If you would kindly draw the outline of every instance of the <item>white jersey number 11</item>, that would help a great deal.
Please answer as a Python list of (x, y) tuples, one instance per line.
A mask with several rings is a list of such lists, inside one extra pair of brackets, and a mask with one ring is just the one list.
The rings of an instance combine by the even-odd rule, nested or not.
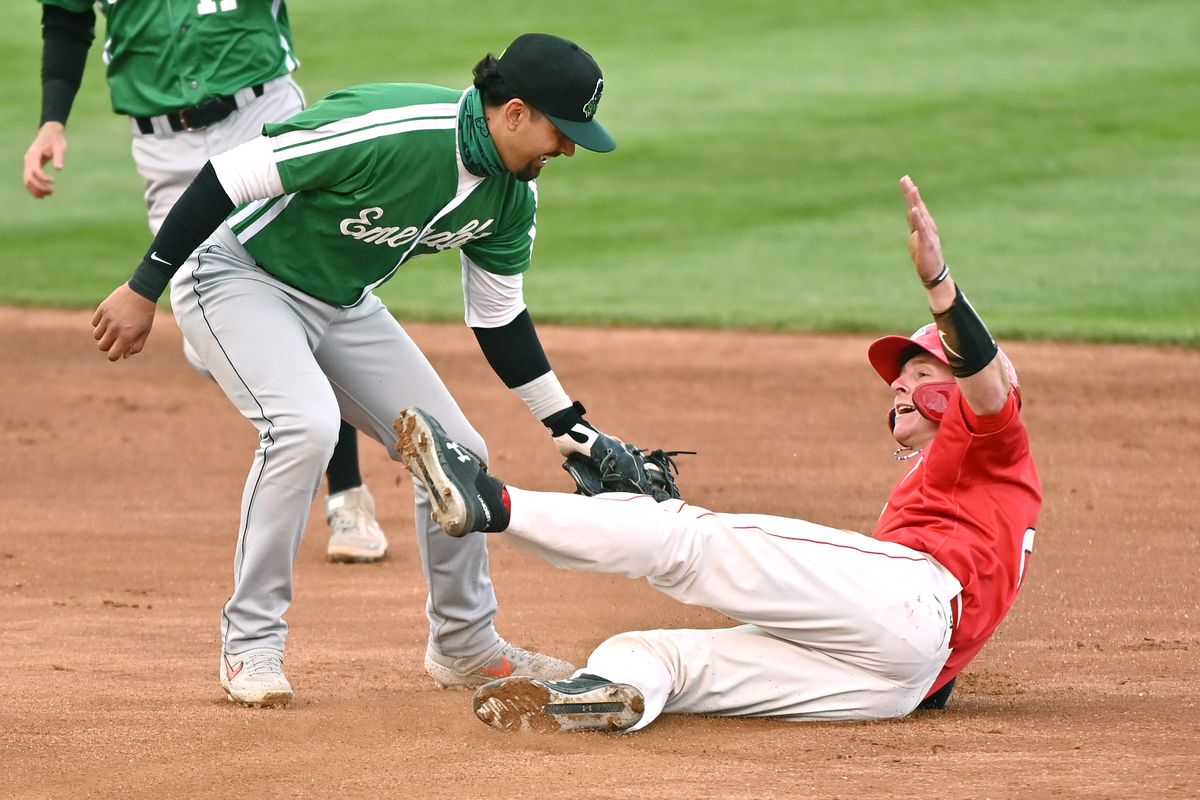
[(237, 6), (237, 0), (220, 0), (218, 9), (218, 4), (217, 0), (200, 0), (197, 7), (197, 15), (207, 15), (218, 11), (225, 12), (236, 10)]

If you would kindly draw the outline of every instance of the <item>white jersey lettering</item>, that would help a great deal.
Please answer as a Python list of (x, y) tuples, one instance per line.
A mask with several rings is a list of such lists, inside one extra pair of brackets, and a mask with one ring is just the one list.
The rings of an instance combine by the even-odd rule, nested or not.
[[(397, 248), (408, 245), (420, 232), (420, 228), (409, 226), (402, 229), (398, 226), (377, 226), (371, 225), (383, 217), (384, 211), (380, 206), (361, 209), (358, 217), (346, 218), (340, 221), (339, 229), (342, 234), (365, 243), (384, 244), (392, 248)], [(493, 217), (485, 221), (470, 220), (457, 231), (430, 231), (421, 238), (420, 243), (426, 246), (440, 251), (459, 247), (471, 241), (492, 235), (490, 228), (495, 221)]]

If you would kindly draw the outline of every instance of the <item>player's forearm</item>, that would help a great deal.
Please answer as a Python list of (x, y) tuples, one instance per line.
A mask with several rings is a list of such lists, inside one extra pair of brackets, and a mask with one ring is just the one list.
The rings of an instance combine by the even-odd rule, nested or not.
[(41, 75), (43, 93), (40, 126), (52, 121), (65, 124), (82, 80), (88, 51), (94, 38), (95, 14), (91, 9), (85, 12), (74, 12), (51, 5), (44, 5), (42, 18), (43, 48)]
[(538, 337), (532, 319), (527, 310), (523, 310), (507, 325), (492, 328), (476, 327), (472, 328), (484, 356), (505, 385), (514, 390), (535, 416), (544, 421), (548, 416), (571, 406), (571, 401), (555, 375)]
[(140, 295), (156, 302), (176, 271), (233, 210), (234, 204), (227, 194), (210, 163), (207, 163), (173, 207), (129, 282), (130, 287)]
[(550, 371), (550, 365), (528, 311), (523, 309), (510, 323), (496, 327), (473, 327), (472, 330), (482, 351), (490, 366), (509, 388), (519, 387)]
[(983, 415), (996, 413), (1004, 407), (1009, 390), (1007, 376), (998, 355), (998, 346), (985, 324), (958, 287), (948, 275), (934, 286), (927, 285), (931, 309), (947, 356), (963, 396), (976, 414)]

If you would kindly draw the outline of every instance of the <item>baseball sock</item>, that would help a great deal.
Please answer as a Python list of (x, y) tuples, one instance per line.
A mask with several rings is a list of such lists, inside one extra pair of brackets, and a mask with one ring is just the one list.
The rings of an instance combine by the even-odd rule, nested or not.
[(343, 420), (340, 427), (338, 440), (326, 470), (329, 494), (334, 494), (361, 486), (363, 482), (360, 474), (357, 443), (358, 435), (355, 428)]

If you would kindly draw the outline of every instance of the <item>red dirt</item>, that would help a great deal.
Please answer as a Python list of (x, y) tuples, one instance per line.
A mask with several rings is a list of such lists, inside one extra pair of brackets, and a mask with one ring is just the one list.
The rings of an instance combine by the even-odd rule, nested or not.
[[(1030, 575), (1014, 612), (962, 679), (949, 708), (883, 724), (830, 724), (668, 717), (632, 736), (502, 734), (474, 720), (468, 693), (436, 690), (420, 668), (427, 633), (407, 476), (373, 442), (363, 442), (364, 473), (378, 500), (395, 555), (380, 565), (333, 565), (324, 560), (326, 529), (317, 512), (297, 561), (287, 667), (298, 697), (288, 709), (245, 709), (226, 702), (217, 680), (218, 612), (229, 591), (239, 496), (256, 436), (217, 389), (185, 366), (175, 325), (163, 313), (145, 354), (113, 366), (93, 349), (88, 313), (0, 309), (3, 482), (0, 534), (0, 796), (7, 797), (564, 797), (1200, 797), (1200, 611), (1196, 595), (1200, 545), (1194, 514), (1200, 437), (1200, 350), (1011, 344), (1047, 498)], [(867, 337), (545, 328), (542, 336), (564, 383), (602, 427), (637, 443), (701, 451), (681, 461), (684, 496), (710, 508), (787, 514), (850, 529), (868, 529), (898, 473), (883, 425), (888, 394), (864, 361)], [(680, 606), (638, 582), (556, 570), (493, 537), (492, 569), (502, 606), (497, 626), (511, 640), (582, 663), (593, 644), (619, 629), (724, 624), (717, 613)], [(412, 325), (413, 333), (489, 443), (495, 471), (518, 486), (566, 490), (571, 486), (541, 426), (490, 372), (463, 326)]]

